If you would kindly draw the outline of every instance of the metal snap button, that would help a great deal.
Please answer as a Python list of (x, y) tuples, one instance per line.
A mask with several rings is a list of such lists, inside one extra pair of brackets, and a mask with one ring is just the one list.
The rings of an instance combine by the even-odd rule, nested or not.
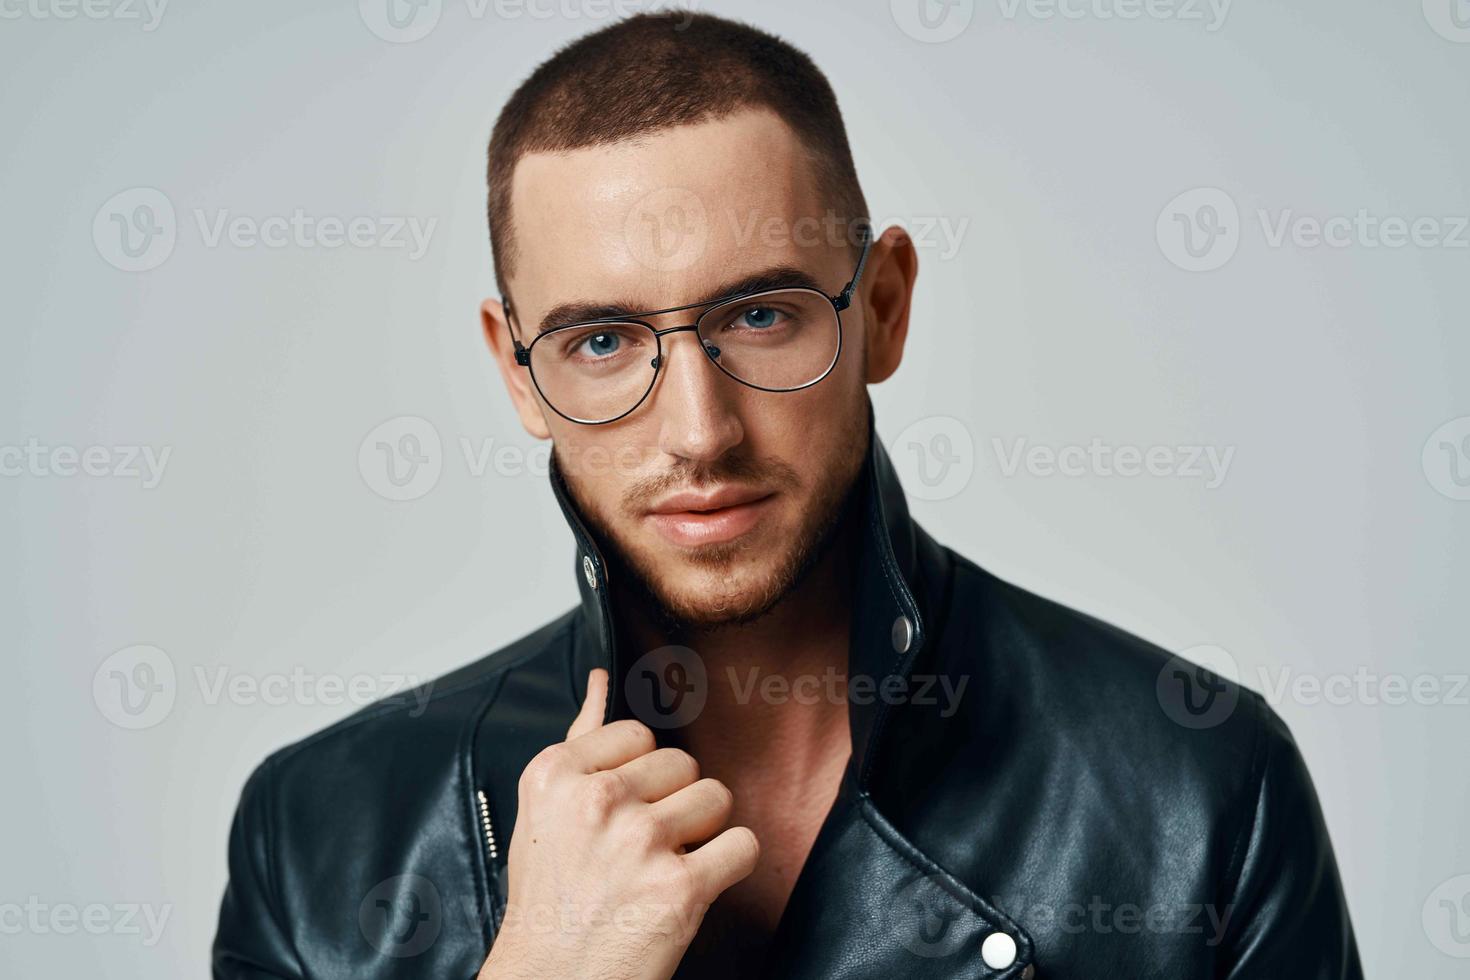
[(913, 624), (906, 615), (900, 615), (893, 623), (891, 634), (891, 641), (894, 649), (901, 654), (909, 650), (913, 637)]
[(598, 588), (598, 578), (595, 566), (590, 556), (584, 555), (582, 559), (582, 568), (585, 579), (590, 587), (594, 590)]
[(1017, 957), (1017, 946), (1014, 939), (1004, 932), (995, 932), (986, 937), (982, 944), (981, 955), (984, 962), (988, 967), (997, 970), (1003, 970), (1013, 965)]

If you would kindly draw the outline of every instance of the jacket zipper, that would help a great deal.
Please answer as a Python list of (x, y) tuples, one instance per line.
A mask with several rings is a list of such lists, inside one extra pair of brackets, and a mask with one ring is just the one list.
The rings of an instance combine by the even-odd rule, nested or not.
[(488, 850), (489, 858), (493, 861), (498, 860), (498, 851), (486, 793), (482, 790), (477, 790), (477, 797), (482, 828)]

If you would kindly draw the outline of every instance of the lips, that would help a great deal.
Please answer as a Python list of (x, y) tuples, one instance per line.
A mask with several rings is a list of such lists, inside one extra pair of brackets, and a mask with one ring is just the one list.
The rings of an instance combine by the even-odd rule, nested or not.
[(645, 518), (660, 535), (673, 544), (684, 547), (694, 547), (731, 541), (753, 530), (770, 507), (775, 494), (751, 488), (727, 487), (705, 492), (685, 491), (664, 498), (651, 508)]
[(650, 512), (656, 514), (667, 514), (708, 512), (741, 505), (769, 496), (769, 492), (748, 488), (727, 487), (705, 492), (686, 491), (668, 496), (650, 508)]

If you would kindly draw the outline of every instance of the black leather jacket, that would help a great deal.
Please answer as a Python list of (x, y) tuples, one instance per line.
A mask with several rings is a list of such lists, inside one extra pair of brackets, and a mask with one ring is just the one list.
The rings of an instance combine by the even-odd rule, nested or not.
[[(1065, 978), (1315, 980), (1362, 977), (1338, 871), (1307, 770), (1282, 720), (1255, 694), (1216, 679), (1113, 627), (1000, 581), (938, 543), (912, 521), (887, 455), (875, 437), (860, 480), (863, 527), (849, 673), (907, 683), (907, 695), (852, 698), (853, 754), (840, 791), (785, 909), (765, 972), (774, 977)], [(603, 558), (553, 471), (552, 486), (576, 537), (580, 607), (508, 647), (436, 682), (426, 705), (415, 698), (376, 705), (269, 757), (247, 781), (230, 834), (230, 868), (212, 960), (216, 978), (472, 978), (486, 955), (504, 908), (507, 842), (516, 821), (518, 775), (535, 752), (562, 738), (582, 699), (588, 668), (606, 665), (616, 686), (629, 665), (612, 629)], [(968, 679), (958, 701), (919, 696), (925, 678)]]

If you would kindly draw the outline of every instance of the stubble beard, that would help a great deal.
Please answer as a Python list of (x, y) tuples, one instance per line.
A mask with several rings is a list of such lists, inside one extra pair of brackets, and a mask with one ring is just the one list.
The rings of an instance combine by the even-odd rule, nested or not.
[(831, 549), (858, 489), (856, 485), (870, 437), (865, 410), (850, 413), (852, 420), (836, 437), (840, 450), (824, 469), (793, 534), (782, 536), (774, 559), (761, 556), (772, 547), (743, 540), (708, 545), (686, 551), (680, 560), (698, 567), (709, 577), (739, 573), (758, 563), (767, 566), (752, 581), (729, 591), (712, 590), (695, 594), (676, 588), (661, 571), (657, 557), (629, 547), (620, 530), (642, 518), (643, 502), (665, 487), (701, 486), (729, 479), (742, 479), (796, 494), (803, 489), (795, 472), (781, 460), (732, 455), (708, 466), (692, 466), (639, 484), (612, 516), (593, 506), (569, 475), (566, 485), (603, 549), (609, 568), (609, 580), (644, 610), (657, 630), (674, 642), (754, 622), (773, 611), (800, 586)]

